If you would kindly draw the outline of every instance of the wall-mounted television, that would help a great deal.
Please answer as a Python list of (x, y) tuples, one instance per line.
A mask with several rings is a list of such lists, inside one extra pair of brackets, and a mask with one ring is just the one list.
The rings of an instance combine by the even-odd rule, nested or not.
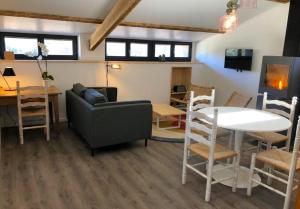
[(238, 71), (243, 71), (243, 70), (247, 71), (251, 71), (252, 65), (253, 49), (240, 49), (233, 48), (229, 49), (226, 49), (225, 54), (225, 59), (224, 68), (234, 69)]

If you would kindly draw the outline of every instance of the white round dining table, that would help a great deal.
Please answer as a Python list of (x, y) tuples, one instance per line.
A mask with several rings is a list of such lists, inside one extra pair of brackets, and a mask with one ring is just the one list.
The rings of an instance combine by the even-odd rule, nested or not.
[[(212, 119), (214, 116), (214, 109), (218, 109), (218, 116), (217, 125), (222, 128), (234, 131), (234, 150), (239, 153), (241, 152), (241, 147), (243, 143), (244, 135), (245, 132), (274, 132), (283, 131), (289, 129), (292, 125), (290, 121), (286, 118), (279, 115), (264, 111), (255, 109), (236, 107), (210, 107), (202, 109), (198, 111), (205, 114)], [(247, 188), (249, 173), (249, 169), (244, 167), (240, 166), (240, 173), (238, 181), (238, 188)], [(212, 176), (216, 179), (223, 179), (224, 177), (232, 175), (233, 169), (229, 169), (222, 172), (217, 172)], [(223, 182), (222, 183), (228, 186), (232, 186), (232, 180), (228, 180)], [(259, 181), (262, 179), (257, 175), (254, 177)], [(223, 165), (216, 165), (215, 168), (217, 170)]]

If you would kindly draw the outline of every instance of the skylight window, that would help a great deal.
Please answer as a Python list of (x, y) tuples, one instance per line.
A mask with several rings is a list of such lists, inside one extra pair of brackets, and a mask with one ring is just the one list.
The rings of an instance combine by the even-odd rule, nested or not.
[(106, 38), (105, 60), (108, 61), (161, 61), (174, 62), (178, 61), (185, 62), (190, 62), (191, 60), (192, 43), (190, 42), (161, 41), (151, 40), (124, 39), (114, 38)]

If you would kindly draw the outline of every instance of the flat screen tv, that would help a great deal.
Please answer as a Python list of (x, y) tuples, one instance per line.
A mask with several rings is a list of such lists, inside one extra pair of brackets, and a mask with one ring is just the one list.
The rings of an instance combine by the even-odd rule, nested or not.
[(224, 68), (234, 69), (238, 71), (243, 71), (243, 70), (247, 71), (251, 71), (252, 65), (253, 49), (236, 49), (230, 48), (232, 49), (226, 49), (225, 54), (225, 59)]

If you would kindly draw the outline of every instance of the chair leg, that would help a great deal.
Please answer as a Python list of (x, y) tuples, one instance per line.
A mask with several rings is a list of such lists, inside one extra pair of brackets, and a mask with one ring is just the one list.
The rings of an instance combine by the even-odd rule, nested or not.
[(50, 141), (50, 132), (49, 125), (46, 129), (46, 135), (47, 141)]
[(252, 155), (251, 165), (250, 168), (249, 179), (247, 191), (247, 195), (250, 196), (252, 195), (252, 180), (254, 175), (254, 171), (256, 159), (256, 155), (254, 152)]
[[(267, 166), (268, 173), (272, 174), (273, 171), (273, 167), (271, 166)], [(269, 175), (267, 178), (267, 184), (270, 185), (272, 184), (272, 179)], [(272, 148), (272, 144), (271, 143), (267, 143), (266, 150), (270, 150)]]
[(185, 143), (184, 150), (183, 162), (182, 177), (182, 184), (186, 184), (186, 173), (187, 169), (186, 167), (188, 155), (187, 145)]
[(147, 147), (148, 143), (148, 139), (145, 139), (145, 147)]
[(258, 140), (257, 151), (258, 154), (261, 150), (262, 146), (262, 141)]
[(289, 209), (291, 196), (292, 194), (293, 189), (294, 177), (294, 172), (292, 171), (290, 171), (289, 174), (287, 187), (286, 191), (286, 195), (284, 203), (284, 205), (283, 209)]
[[(272, 174), (274, 169), (274, 167), (272, 166), (268, 166), (268, 173)], [(269, 175), (267, 179), (267, 184), (270, 185), (271, 185), (273, 180)]]
[(205, 201), (208, 202), (210, 201), (211, 195), (211, 190), (212, 176), (213, 164), (213, 160), (211, 159), (209, 159), (207, 173), (207, 181), (206, 190)]
[(23, 145), (24, 144), (24, 140), (23, 129), (22, 125), (23, 124), (19, 125), (19, 130), (20, 144)]

